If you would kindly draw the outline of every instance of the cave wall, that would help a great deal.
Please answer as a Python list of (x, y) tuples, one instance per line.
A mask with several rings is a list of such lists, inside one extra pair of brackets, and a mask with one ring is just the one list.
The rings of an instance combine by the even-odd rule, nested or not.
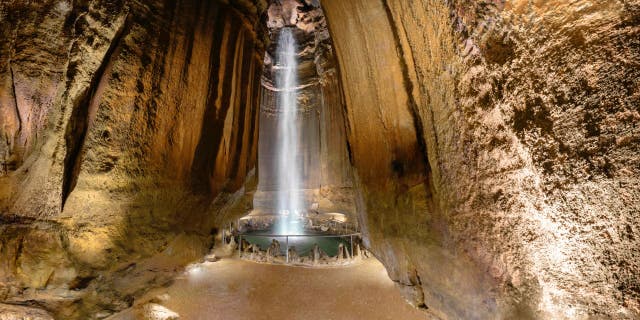
[(181, 265), (200, 258), (212, 244), (212, 231), (223, 215), (221, 208), (228, 207), (250, 191), (257, 151), (258, 102), (264, 45), (264, 29), (258, 17), (266, 7), (266, 2), (223, 1), (90, 1), (17, 1), (0, 3), (0, 114), (2, 118), (0, 152), (0, 300), (17, 304), (34, 303), (61, 318), (84, 318), (101, 310), (116, 310), (127, 307), (146, 288), (166, 282)]
[(640, 316), (639, 242), (638, 125), (639, 90), (638, 43), (640, 4), (636, 1), (543, 1), (350, 1), (326, 0), (322, 2), (336, 49), (346, 101), (348, 136), (359, 193), (359, 212), (369, 245), (413, 302), (437, 318), (635, 318)]
[[(326, 73), (320, 81), (326, 103), (344, 106), (344, 114), (332, 106), (326, 133), (343, 125), (348, 147), (335, 163), (357, 192), (357, 208), (366, 243), (412, 303), (435, 318), (640, 318), (639, 155), (639, 1), (549, 1), (323, 0), (323, 6), (335, 48), (339, 73)], [(263, 1), (168, 1), (17, 1), (0, 3), (0, 285), (0, 301), (35, 305), (68, 319), (127, 308), (143, 289), (166, 282), (180, 265), (202, 256), (211, 240), (210, 231), (236, 201), (244, 213), (256, 179), (251, 176), (257, 153), (258, 102), (265, 33), (258, 18), (268, 5)], [(332, 134), (326, 141), (343, 140)]]
[(345, 103), (341, 84), (337, 72), (335, 57), (332, 53), (323, 66), (319, 81), (319, 87), (321, 100), (320, 107), (320, 178), (320, 193), (319, 209), (329, 212), (339, 212), (347, 214), (356, 224), (358, 220), (354, 217), (356, 210), (352, 167), (350, 163), (346, 124), (344, 110)]

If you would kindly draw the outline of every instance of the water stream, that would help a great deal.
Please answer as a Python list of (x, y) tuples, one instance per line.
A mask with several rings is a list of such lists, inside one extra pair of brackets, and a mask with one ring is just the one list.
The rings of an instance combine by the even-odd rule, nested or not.
[(296, 42), (292, 30), (288, 28), (283, 28), (278, 40), (276, 62), (277, 70), (275, 84), (278, 90), (278, 107), (282, 116), (278, 118), (277, 155), (277, 175), (279, 189), (277, 193), (276, 208), (280, 217), (277, 221), (275, 227), (276, 232), (283, 235), (298, 234), (304, 231), (299, 218), (303, 212), (304, 206), (301, 193), (302, 189), (300, 166), (300, 155), (297, 101), (297, 57)]

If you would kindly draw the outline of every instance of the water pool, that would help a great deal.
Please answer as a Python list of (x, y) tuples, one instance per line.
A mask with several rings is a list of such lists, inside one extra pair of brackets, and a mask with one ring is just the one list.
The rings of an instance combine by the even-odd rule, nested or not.
[[(333, 235), (315, 234), (312, 233), (304, 236), (288, 236), (289, 247), (295, 247), (297, 253), (301, 256), (307, 256), (316, 243), (319, 247), (330, 256), (336, 256), (337, 254), (339, 244), (341, 243), (350, 251), (350, 237), (348, 236)], [(269, 233), (262, 231), (254, 231), (242, 235), (242, 238), (252, 244), (258, 245), (262, 251), (266, 251), (271, 244), (272, 240), (274, 239), (280, 242), (281, 254), (286, 255), (286, 236), (275, 235), (263, 236), (261, 235)]]

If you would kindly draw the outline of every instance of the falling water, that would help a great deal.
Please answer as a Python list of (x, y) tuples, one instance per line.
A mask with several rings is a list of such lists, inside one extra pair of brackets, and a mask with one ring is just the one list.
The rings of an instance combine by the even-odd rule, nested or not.
[(300, 173), (300, 166), (298, 154), (300, 153), (298, 125), (297, 102), (297, 74), (296, 43), (291, 29), (283, 28), (279, 37), (277, 49), (276, 71), (276, 86), (278, 90), (278, 108), (281, 112), (281, 116), (278, 120), (277, 153), (277, 175), (279, 190), (276, 203), (278, 213), (280, 216), (276, 224), (275, 230), (280, 234), (300, 234), (302, 230), (299, 217), (304, 208), (300, 192), (302, 188)]

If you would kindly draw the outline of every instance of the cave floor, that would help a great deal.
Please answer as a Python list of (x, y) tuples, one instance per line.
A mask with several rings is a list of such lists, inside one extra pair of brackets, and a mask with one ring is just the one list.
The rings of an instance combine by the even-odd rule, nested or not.
[(309, 268), (262, 264), (230, 258), (197, 265), (180, 277), (169, 287), (164, 289), (170, 298), (162, 304), (179, 314), (182, 319), (306, 319), (426, 319), (426, 315), (405, 302), (381, 263), (371, 258), (356, 264), (344, 267), (326, 268)]

